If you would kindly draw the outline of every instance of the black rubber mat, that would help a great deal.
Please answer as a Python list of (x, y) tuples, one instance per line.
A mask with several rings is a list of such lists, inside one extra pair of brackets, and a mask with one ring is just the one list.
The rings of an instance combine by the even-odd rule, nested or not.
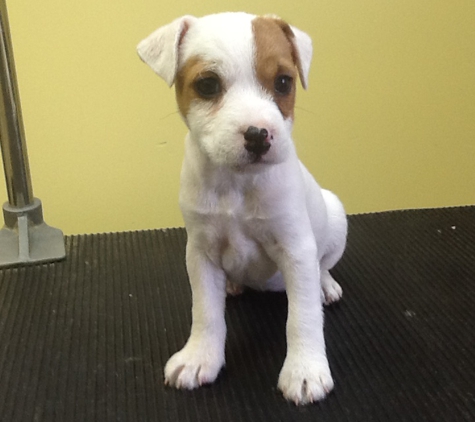
[(336, 385), (333, 393), (324, 402), (300, 408), (286, 402), (276, 388), (277, 379), (285, 354), (285, 324), (287, 303), (285, 294), (247, 292), (241, 296), (228, 299), (226, 316), (228, 325), (227, 366), (215, 384), (188, 393), (164, 387), (162, 371), (168, 357), (183, 345), (188, 335), (190, 323), (190, 294), (184, 262), (185, 233), (183, 229), (67, 237), (67, 261), (54, 264), (0, 270), (0, 421), (56, 421), (60, 422), (125, 421), (363, 421), (475, 421), (475, 207), (462, 208), (395, 212), (351, 216), (347, 253), (333, 272), (344, 288), (344, 300), (326, 310), (326, 334), (328, 353)]

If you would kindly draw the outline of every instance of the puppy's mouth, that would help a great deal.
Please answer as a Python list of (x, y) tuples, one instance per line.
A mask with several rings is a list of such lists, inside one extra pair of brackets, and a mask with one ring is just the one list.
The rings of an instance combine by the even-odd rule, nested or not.
[(263, 155), (265, 155), (265, 153), (261, 155), (259, 154), (251, 153), (249, 154), (250, 158), (250, 162), (251, 164), (255, 164), (264, 162)]

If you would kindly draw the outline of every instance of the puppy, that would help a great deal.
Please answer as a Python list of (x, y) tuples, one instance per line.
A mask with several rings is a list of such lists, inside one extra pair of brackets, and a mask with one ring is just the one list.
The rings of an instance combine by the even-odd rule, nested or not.
[(343, 206), (335, 195), (319, 186), (297, 157), (291, 136), (297, 79), (307, 88), (312, 49), (310, 36), (274, 16), (258, 17), (243, 13), (222, 13), (199, 18), (184, 16), (155, 31), (138, 45), (138, 56), (171, 86), (175, 84), (178, 108), (189, 130), (181, 175), (180, 204), (187, 231), (186, 262), (193, 298), (191, 334), (185, 346), (171, 357), (165, 367), (165, 383), (178, 388), (192, 389), (214, 381), (225, 363), (225, 310), (226, 284), (265, 290), (286, 290), (288, 298), (287, 337), (287, 354), (278, 379), (278, 387), (286, 398), (299, 405), (323, 399), (334, 386), (327, 359), (324, 339), (322, 302), (331, 303), (342, 297), (342, 290), (329, 272), (344, 253), (347, 231), (347, 221)]

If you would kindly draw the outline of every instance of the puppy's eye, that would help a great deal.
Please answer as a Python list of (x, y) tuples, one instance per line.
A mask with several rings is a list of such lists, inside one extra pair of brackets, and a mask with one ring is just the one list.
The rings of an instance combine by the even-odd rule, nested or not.
[(289, 76), (285, 75), (281, 75), (277, 76), (274, 82), (274, 88), (277, 93), (283, 95), (287, 95), (291, 92), (293, 84), (293, 78)]
[(211, 76), (209, 77), (205, 77), (197, 80), (194, 85), (196, 92), (203, 98), (207, 99), (211, 99), (217, 96), (221, 93), (222, 87), (221, 89), (221, 84), (219, 78), (215, 76)]

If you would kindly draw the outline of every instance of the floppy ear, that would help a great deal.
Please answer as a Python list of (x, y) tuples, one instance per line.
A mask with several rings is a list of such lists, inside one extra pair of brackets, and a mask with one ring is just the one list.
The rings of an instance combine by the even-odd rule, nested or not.
[(308, 81), (309, 73), (313, 50), (312, 41), (309, 35), (302, 31), (294, 27), (289, 25), (290, 30), (293, 36), (290, 36), (289, 39), (294, 49), (296, 58), (297, 67), (302, 85), (305, 90), (308, 86)]
[(184, 37), (190, 26), (196, 19), (194, 16), (186, 15), (175, 20), (169, 24), (159, 28), (138, 44), (137, 51), (141, 59), (152, 68), (154, 72), (164, 79), (170, 87), (172, 86), (176, 75), (178, 63), (178, 53), (179, 47)]

